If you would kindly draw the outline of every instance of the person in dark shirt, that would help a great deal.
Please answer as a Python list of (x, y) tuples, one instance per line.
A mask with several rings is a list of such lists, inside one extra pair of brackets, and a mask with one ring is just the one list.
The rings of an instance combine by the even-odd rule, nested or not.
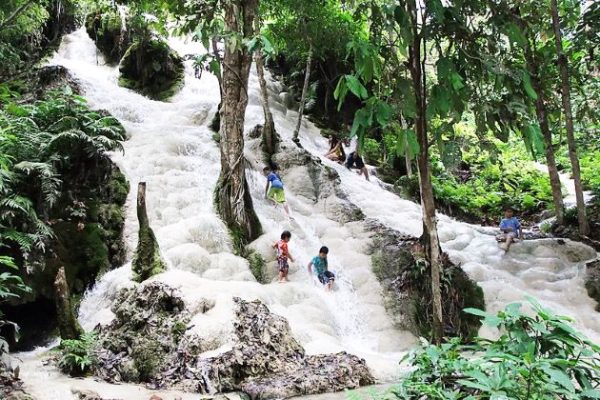
[(346, 160), (346, 168), (350, 169), (354, 168), (358, 170), (357, 172), (359, 175), (363, 174), (368, 182), (369, 180), (369, 174), (367, 169), (363, 161), (357, 148), (355, 151), (349, 154)]

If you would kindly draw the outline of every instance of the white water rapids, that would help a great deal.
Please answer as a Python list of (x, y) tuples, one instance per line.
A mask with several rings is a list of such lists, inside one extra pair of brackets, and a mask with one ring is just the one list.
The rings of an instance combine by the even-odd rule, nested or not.
[[(194, 332), (213, 341), (215, 350), (206, 356), (229, 349), (233, 296), (262, 300), (270, 310), (287, 318), (295, 336), (309, 353), (329, 353), (344, 350), (364, 358), (378, 379), (389, 382), (399, 376), (399, 358), (416, 340), (410, 333), (395, 330), (384, 308), (379, 284), (371, 271), (370, 256), (366, 253), (370, 240), (362, 222), (340, 224), (326, 217), (323, 206), (289, 190), (285, 190), (297, 224), (290, 226), (279, 210), (263, 199), (265, 181), (258, 162), (252, 163), (248, 173), (254, 206), (266, 233), (254, 246), (264, 254), (284, 229), (291, 229), (293, 236), (289, 246), (297, 261), (290, 271), (290, 284), (257, 284), (245, 260), (233, 254), (225, 224), (216, 216), (212, 197), (220, 169), (220, 153), (208, 126), (220, 102), (216, 78), (205, 72), (199, 81), (187, 64), (185, 87), (169, 103), (153, 101), (117, 85), (118, 68), (106, 66), (83, 28), (65, 37), (51, 63), (66, 66), (81, 83), (90, 107), (107, 110), (124, 123), (129, 138), (124, 144), (124, 154), (113, 155), (132, 186), (127, 203), (125, 238), (130, 255), (137, 242), (137, 220), (135, 215), (135, 188), (139, 181), (147, 182), (147, 212), (170, 270), (156, 278), (181, 289), (188, 308), (194, 310), (203, 298), (214, 299), (216, 306), (204, 314), (198, 312), (192, 321)], [(514, 245), (508, 255), (503, 254), (493, 237), (495, 230), (458, 222), (441, 215), (439, 229), (443, 248), (484, 290), (487, 309), (493, 313), (528, 293), (559, 313), (576, 317), (578, 329), (599, 342), (600, 314), (594, 311), (595, 302), (587, 296), (581, 276), (583, 261), (597, 257), (589, 247), (567, 241), (563, 246), (552, 240), (537, 240)], [(322, 162), (340, 172), (341, 187), (366, 215), (409, 235), (421, 235), (422, 224), (420, 206), (386, 191), (374, 177), (370, 183), (344, 167), (326, 160)], [(119, 289), (132, 286), (129, 264), (105, 274), (84, 298), (78, 318), (87, 330), (112, 319), (110, 305)], [(84, 381), (59, 378), (55, 371), (39, 368), (39, 351), (19, 355), (25, 361), (20, 373), (31, 395), (50, 400), (71, 398), (70, 387), (83, 384)], [(339, 275), (338, 290), (328, 295), (307, 276), (306, 265), (322, 244), (330, 248), (330, 266)], [(285, 109), (277, 93), (278, 84), (271, 81), (271, 101), (277, 130), (285, 140), (290, 140), (297, 114)], [(264, 118), (259, 100), (259, 86), (253, 71), (248, 92), (251, 95), (246, 115), (247, 132)], [(317, 128), (305, 120), (300, 135), (304, 147), (318, 157), (328, 150)], [(202, 52), (200, 45), (172, 40), (171, 44), (181, 54)], [(124, 384), (122, 394), (109, 384), (93, 388), (103, 394), (102, 389), (113, 397), (124, 397), (134, 386)], [(147, 398), (146, 394), (127, 394), (128, 399)]]

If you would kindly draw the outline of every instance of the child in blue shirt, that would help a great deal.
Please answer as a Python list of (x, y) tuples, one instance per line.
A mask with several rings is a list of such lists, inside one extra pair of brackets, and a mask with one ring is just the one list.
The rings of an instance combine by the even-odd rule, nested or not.
[(307, 267), (310, 275), (313, 273), (312, 269), (313, 265), (316, 274), (319, 280), (325, 287), (326, 291), (331, 291), (335, 279), (335, 275), (332, 272), (328, 271), (328, 263), (327, 259), (328, 249), (325, 245), (319, 249), (319, 255), (315, 256), (309, 263)]
[(282, 180), (277, 171), (277, 166), (272, 169), (268, 167), (263, 168), (263, 172), (266, 176), (267, 180), (265, 191), (265, 198), (269, 199), (275, 203), (283, 205), (284, 210), (288, 218), (289, 219), (293, 219), (290, 214), (290, 211), (287, 203), (285, 197)]
[(518, 219), (514, 217), (514, 213), (513, 209), (509, 207), (505, 211), (505, 218), (502, 219), (499, 227), (502, 232), (501, 237), (505, 242), (503, 248), (507, 253), (510, 247), (510, 246), (514, 240), (518, 238), (522, 240), (522, 228), (520, 223)]

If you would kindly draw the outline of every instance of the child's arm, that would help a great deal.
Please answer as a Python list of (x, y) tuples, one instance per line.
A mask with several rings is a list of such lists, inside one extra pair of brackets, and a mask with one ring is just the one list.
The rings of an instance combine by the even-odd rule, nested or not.
[(312, 259), (308, 264), (307, 268), (310, 276), (311, 274), (312, 276)]
[(288, 258), (293, 262), (295, 262), (295, 260), (291, 254), (290, 254), (288, 250), (287, 254)]

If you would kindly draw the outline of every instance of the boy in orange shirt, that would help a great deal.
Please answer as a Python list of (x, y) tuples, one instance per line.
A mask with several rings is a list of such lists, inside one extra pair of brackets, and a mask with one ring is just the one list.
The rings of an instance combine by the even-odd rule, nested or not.
[(277, 249), (277, 257), (279, 276), (279, 283), (289, 282), (288, 281), (287, 277), (289, 269), (288, 258), (294, 263), (294, 259), (289, 252), (288, 247), (288, 243), (291, 238), (291, 233), (287, 230), (281, 233), (281, 239), (274, 244), (273, 248)]

